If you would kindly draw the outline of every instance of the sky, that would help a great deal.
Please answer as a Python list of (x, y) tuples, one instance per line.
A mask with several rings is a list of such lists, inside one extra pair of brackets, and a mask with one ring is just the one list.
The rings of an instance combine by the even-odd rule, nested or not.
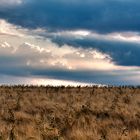
[(111, 85), (140, 85), (140, 7), (140, 1), (136, 0), (78, 0), (7, 0), (0, 0), (0, 84), (39, 84), (48, 85), (46, 84), (55, 85), (90, 85), (94, 84)]

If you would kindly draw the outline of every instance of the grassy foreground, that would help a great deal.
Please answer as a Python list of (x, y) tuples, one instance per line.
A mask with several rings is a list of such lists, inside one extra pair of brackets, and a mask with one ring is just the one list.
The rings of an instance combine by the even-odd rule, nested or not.
[(84, 87), (56, 87), (46, 86), (48, 87), (22, 86), (1, 86), (0, 89), (0, 140), (140, 140), (140, 88), (126, 87)]

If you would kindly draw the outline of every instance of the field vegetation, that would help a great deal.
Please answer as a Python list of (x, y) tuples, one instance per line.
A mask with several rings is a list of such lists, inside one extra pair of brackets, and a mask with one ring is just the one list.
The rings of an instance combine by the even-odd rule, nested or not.
[(0, 140), (140, 140), (140, 87), (99, 87), (95, 86), (91, 87), (86, 86), (84, 87), (70, 87), (58, 86), (60, 87), (44, 86), (1, 86), (0, 89)]

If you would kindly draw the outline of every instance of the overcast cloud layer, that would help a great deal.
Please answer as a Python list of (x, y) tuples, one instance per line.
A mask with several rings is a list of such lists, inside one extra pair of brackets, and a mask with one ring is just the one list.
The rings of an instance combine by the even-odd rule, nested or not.
[[(107, 1), (101, 0), (85, 0), (87, 1), (79, 0), (38, 0), (10, 0), (6, 2), (3, 0), (1, 0), (1, 5), (5, 5), (3, 3), (9, 4), (13, 5), (7, 10), (8, 9), (0, 7), (0, 17), (8, 20), (13, 23), (24, 26), (24, 27), (33, 28), (41, 27), (50, 30), (64, 30), (81, 29), (86, 29), (105, 33), (109, 32), (132, 31), (136, 31), (136, 32), (140, 30), (140, 13), (139, 11), (140, 1), (136, 0), (105, 0)], [(22, 3), (17, 6), (13, 6), (18, 3)]]
[(33, 0), (14, 0), (6, 1), (0, 0), (0, 79), (1, 77), (0, 83), (19, 83), (44, 84), (54, 83), (81, 84), (111, 84), (115, 85), (130, 84), (136, 85), (140, 84), (140, 25), (140, 9), (139, 11), (140, 2), (135, 0), (106, 0), (106, 2), (102, 0), (89, 0), (85, 1), (79, 0), (73, 0), (69, 1), (63, 0), (39, 0), (41, 1)]

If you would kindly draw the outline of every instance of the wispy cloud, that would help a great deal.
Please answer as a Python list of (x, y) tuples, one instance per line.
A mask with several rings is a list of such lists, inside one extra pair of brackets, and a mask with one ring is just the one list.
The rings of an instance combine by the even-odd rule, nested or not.
[(5, 7), (9, 6), (13, 6), (21, 4), (23, 1), (24, 0), (6, 0), (8, 1), (4, 0), (0, 0), (0, 6), (5, 6)]
[(0, 53), (1, 55), (5, 53), (5, 56), (14, 58), (18, 56), (19, 57), (23, 59), (17, 59), (16, 66), (19, 62), (19, 64), (25, 64), (28, 66), (32, 67), (36, 66), (37, 67), (41, 66), (43, 68), (50, 68), (71, 69), (75, 70), (80, 69), (98, 70), (96, 69), (102, 70), (111, 69), (115, 67), (113, 61), (112, 63), (111, 58), (109, 55), (105, 54), (102, 53), (97, 50), (93, 49), (88, 49), (76, 48), (72, 47), (74, 46), (64, 45), (60, 47), (56, 44), (47, 39), (42, 38), (35, 34), (36, 35), (31, 35), (32, 33), (30, 32), (38, 32), (36, 31), (30, 31), (16, 27), (3, 21), (2, 20), (2, 25), (0, 29), (1, 43), (0, 47), (1, 51)]

